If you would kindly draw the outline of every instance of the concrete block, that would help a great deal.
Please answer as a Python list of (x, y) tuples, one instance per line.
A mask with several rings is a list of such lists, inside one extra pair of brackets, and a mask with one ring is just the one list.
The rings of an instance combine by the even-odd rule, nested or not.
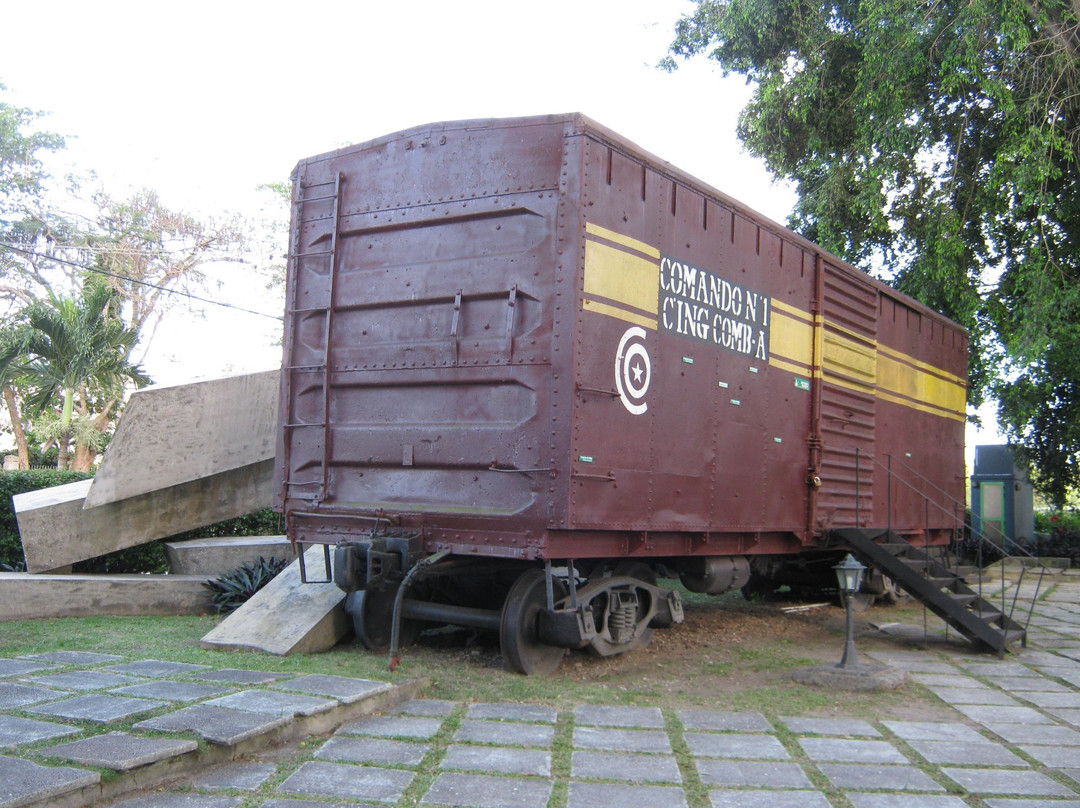
[(246, 563), (254, 563), (259, 558), (295, 558), (291, 544), (285, 536), (252, 536), (248, 537), (226, 537), (193, 539), (179, 542), (165, 542), (164, 546), (169, 563), (172, 574), (204, 575), (215, 578)]
[[(258, 650), (277, 655), (297, 653), (313, 653), (328, 650), (349, 634), (351, 626), (343, 607), (344, 593), (334, 584), (305, 584), (300, 581), (299, 559), (291, 564), (253, 597), (221, 622), (200, 641), (202, 648), (228, 650)], [(306, 552), (308, 572), (322, 569), (322, 548), (314, 547)]]
[(213, 611), (212, 595), (203, 585), (205, 576), (140, 575), (43, 575), (0, 572), (0, 601), (6, 605), (0, 612), (0, 621), (68, 617), (205, 614)]
[(272, 459), (275, 454), (280, 373), (277, 369), (260, 373), (239, 375), (180, 385), (147, 387), (132, 394), (87, 496), (86, 508), (92, 508), (191, 482)]
[(88, 480), (13, 496), (28, 572), (38, 573), (56, 569), (62, 566), (246, 514), (272, 504), (273, 458), (97, 507), (84, 509), (83, 505), (94, 481)]
[(195, 741), (189, 740), (136, 736), (121, 732), (113, 732), (51, 747), (42, 751), (46, 756), (60, 758), (87, 766), (93, 766), (120, 771), (126, 771), (177, 756), (195, 752), (199, 746)]
[(30, 761), (0, 755), (0, 805), (13, 806), (40, 804), (85, 787), (95, 785), (100, 781), (100, 773), (65, 767), (45, 767)]
[(133, 729), (167, 732), (194, 732), (209, 742), (222, 745), (233, 746), (251, 738), (267, 733), (288, 723), (291, 718), (198, 704), (136, 723)]

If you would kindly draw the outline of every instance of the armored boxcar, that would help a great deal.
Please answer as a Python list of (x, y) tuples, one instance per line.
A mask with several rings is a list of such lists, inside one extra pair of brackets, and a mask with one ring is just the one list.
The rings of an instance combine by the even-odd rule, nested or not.
[(741, 586), (768, 586), (835, 560), (837, 528), (882, 529), (910, 541), (939, 543), (956, 527), (952, 505), (927, 506), (928, 498), (963, 501), (967, 336), (960, 327), (580, 114), (430, 124), (299, 162), (294, 181), (276, 488), (293, 542), (325, 545), (325, 572), (348, 593), (346, 603), (361, 641), (372, 650), (403, 642), (432, 622), (498, 630), (507, 664), (525, 673), (553, 670), (568, 647), (613, 654), (646, 643), (653, 628), (682, 620), (678, 592), (657, 585), (658, 577), (678, 575), (689, 590), (716, 593)]

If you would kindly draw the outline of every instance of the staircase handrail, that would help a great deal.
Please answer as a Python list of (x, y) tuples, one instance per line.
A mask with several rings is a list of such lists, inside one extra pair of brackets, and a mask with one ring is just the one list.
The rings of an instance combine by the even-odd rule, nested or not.
[[(932, 505), (942, 513), (948, 515), (947, 505), (952, 505), (954, 510), (953, 519), (957, 507), (962, 507), (966, 514), (966, 503), (961, 502), (899, 458), (895, 458), (890, 454), (886, 454), (890, 464), (883, 463), (876, 456), (870, 455), (871, 462), (884, 469), (890, 480), (895, 479), (922, 498), (926, 508)], [(1015, 552), (1005, 552), (1004, 557), (1009, 558), (1016, 556), (1026, 557), (1036, 562), (1035, 566), (1039, 567), (1039, 575), (1032, 601), (1031, 607), (1028, 611), (1024, 625), (1026, 633), (1040, 592), (1044, 577), (1048, 569), (1041, 559), (1030, 552), (1013, 539), (1003, 535), (1001, 545), (997, 544), (981, 531), (975, 529), (973, 524), (965, 517), (960, 524), (977, 540), (979, 549), (978, 590), (981, 599), (983, 572), (981, 564), (982, 548), (984, 544), (1005, 551), (1011, 547)], [(1004, 563), (1001, 570), (1002, 584), (1001, 590), (1002, 612), (1011, 620), (1014, 614), (1020, 589), (1027, 571), (1027, 565), (1022, 564), (1010, 607), (1006, 611), (1005, 578)], [(920, 489), (893, 471), (891, 463), (894, 459), (913, 476), (939, 494), (945, 500), (943, 504), (931, 498), (927, 492)], [(891, 521), (892, 500), (888, 504)], [(860, 449), (856, 450), (857, 459)]]

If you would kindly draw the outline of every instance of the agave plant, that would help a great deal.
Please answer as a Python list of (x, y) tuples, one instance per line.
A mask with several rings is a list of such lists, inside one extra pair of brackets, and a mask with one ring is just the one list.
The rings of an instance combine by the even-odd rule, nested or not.
[(206, 581), (203, 585), (213, 593), (213, 601), (219, 613), (224, 614), (232, 612), (248, 600), (269, 582), (288, 565), (289, 560), (284, 558), (280, 559), (272, 557), (268, 559), (260, 556), (254, 563), (245, 563), (231, 571), (215, 579)]

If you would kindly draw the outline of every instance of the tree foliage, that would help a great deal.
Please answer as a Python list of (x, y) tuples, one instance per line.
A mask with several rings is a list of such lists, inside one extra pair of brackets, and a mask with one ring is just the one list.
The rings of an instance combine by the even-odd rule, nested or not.
[(812, 239), (965, 325), (972, 332), (969, 402), (977, 406), (988, 393), (998, 398), (1003, 426), (1028, 450), (1043, 490), (1055, 501), (1080, 480), (1080, 249), (1080, 38), (1080, 0), (869, 0), (808, 3), (803, 0), (697, 0), (696, 11), (680, 20), (665, 66), (674, 69), (679, 58), (705, 53), (729, 73), (744, 74), (757, 88), (740, 118), (739, 137), (775, 174), (796, 182), (800, 194), (790, 224)]
[(129, 384), (143, 386), (151, 381), (129, 359), (138, 337), (138, 329), (126, 326), (119, 316), (120, 294), (99, 279), (91, 277), (84, 285), (79, 298), (53, 297), (46, 303), (35, 303), (25, 310), (16, 331), (25, 363), (23, 374), (33, 389), (26, 402), (31, 411), (41, 413), (51, 408), (56, 414), (55, 437), (59, 446), (58, 470), (69, 466), (68, 448), (74, 429), (77, 445), (96, 451), (101, 448), (98, 437), (104, 430), (83, 422), (81, 434), (75, 417), (89, 418), (92, 409), (100, 419), (111, 422)]

